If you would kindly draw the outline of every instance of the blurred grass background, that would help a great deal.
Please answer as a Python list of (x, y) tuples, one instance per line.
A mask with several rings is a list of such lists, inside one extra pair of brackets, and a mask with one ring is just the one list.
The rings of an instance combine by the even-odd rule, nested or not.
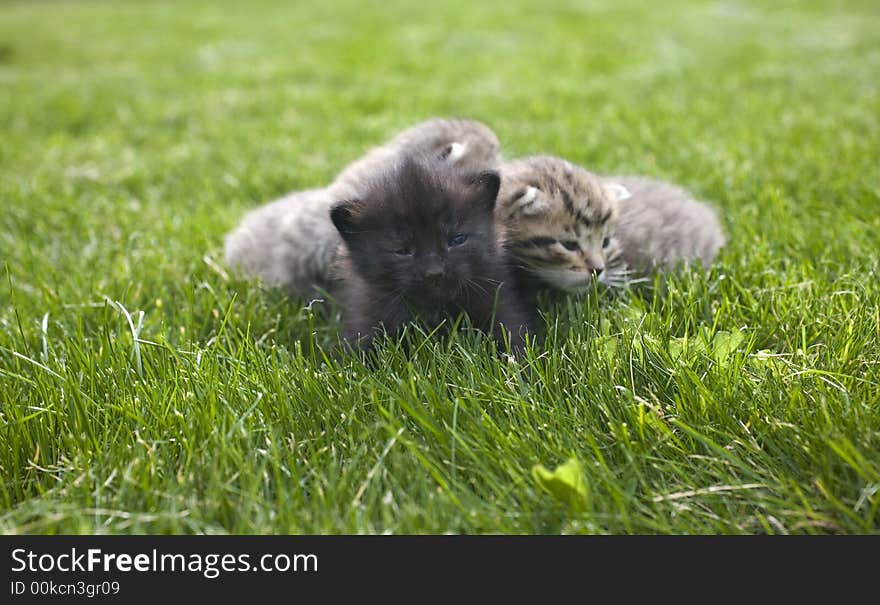
[[(5, 532), (825, 532), (876, 533), (880, 503), (880, 288), (877, 284), (880, 219), (880, 7), (874, 2), (615, 2), (369, 2), (295, 3), (261, 2), (3, 2), (0, 6), (0, 255), (5, 274), (0, 296), (0, 526)], [(379, 351), (381, 370), (322, 358), (333, 347), (338, 311), (329, 304), (310, 309), (255, 284), (229, 281), (222, 262), (222, 237), (247, 210), (291, 190), (326, 184), (344, 165), (401, 129), (432, 115), (474, 117), (496, 130), (507, 157), (550, 152), (602, 173), (641, 173), (677, 182), (720, 207), (730, 242), (712, 273), (674, 276), (665, 286), (618, 294), (600, 291), (547, 306), (547, 342), (530, 353), (533, 374), (527, 382), (497, 360), (485, 339), (466, 334), (439, 341), (414, 332), (417, 352), (407, 359), (393, 341)], [(553, 465), (578, 458), (589, 490), (577, 507), (554, 498), (530, 475), (533, 464)]]

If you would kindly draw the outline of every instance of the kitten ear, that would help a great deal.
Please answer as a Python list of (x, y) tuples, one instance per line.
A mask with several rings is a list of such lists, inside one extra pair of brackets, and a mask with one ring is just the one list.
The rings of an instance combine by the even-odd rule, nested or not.
[(477, 203), (488, 212), (493, 212), (497, 197), (500, 187), (500, 176), (498, 172), (491, 170), (487, 170), (470, 177), (470, 184), (478, 193)]
[(602, 186), (607, 196), (614, 201), (619, 202), (628, 199), (632, 196), (631, 192), (623, 185), (618, 183), (607, 183)]
[(345, 200), (334, 203), (330, 209), (330, 217), (334, 225), (341, 235), (346, 239), (357, 231), (358, 217), (363, 204), (358, 200)]
[(466, 151), (466, 144), (458, 142), (453, 142), (443, 148), (439, 158), (451, 164), (453, 164), (463, 157)]
[(528, 216), (533, 216), (543, 213), (549, 206), (542, 191), (536, 187), (532, 186), (528, 186), (518, 190), (514, 194), (512, 201), (509, 205), (509, 211), (512, 213), (519, 213)]

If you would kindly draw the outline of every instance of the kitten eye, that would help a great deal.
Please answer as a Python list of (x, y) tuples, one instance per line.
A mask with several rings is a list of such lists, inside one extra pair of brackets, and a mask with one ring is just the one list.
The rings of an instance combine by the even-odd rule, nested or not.
[(412, 254), (412, 250), (411, 249), (407, 247), (403, 247), (392, 251), (395, 255), (404, 256), (408, 256)]
[(602, 247), (605, 248), (609, 247), (610, 243), (610, 239), (609, 237), (605, 237), (602, 242)]
[(462, 245), (468, 238), (468, 234), (458, 234), (449, 239), (448, 243), (449, 247), (453, 247)]
[(569, 240), (560, 242), (564, 248), (570, 251), (577, 251), (580, 247), (577, 241)]

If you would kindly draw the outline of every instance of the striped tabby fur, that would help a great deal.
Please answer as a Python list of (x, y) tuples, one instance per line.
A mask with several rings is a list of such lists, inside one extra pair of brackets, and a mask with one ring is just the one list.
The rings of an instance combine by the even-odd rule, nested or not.
[(505, 231), (504, 244), (523, 275), (542, 286), (567, 291), (579, 291), (588, 287), (594, 279), (609, 286), (621, 286), (644, 278), (654, 269), (698, 262), (707, 267), (712, 262), (726, 240), (714, 210), (706, 204), (697, 201), (684, 190), (664, 182), (637, 176), (609, 177), (596, 175), (560, 158), (536, 156), (504, 163), (500, 167), (502, 182), (496, 214)]
[(619, 189), (605, 185), (597, 176), (563, 159), (547, 156), (534, 156), (503, 163), (500, 167), (502, 185), (496, 208), (496, 218), (503, 227), (504, 246), (524, 275), (554, 289), (577, 291), (587, 288), (596, 274), (601, 274), (605, 266), (605, 246), (617, 220)]

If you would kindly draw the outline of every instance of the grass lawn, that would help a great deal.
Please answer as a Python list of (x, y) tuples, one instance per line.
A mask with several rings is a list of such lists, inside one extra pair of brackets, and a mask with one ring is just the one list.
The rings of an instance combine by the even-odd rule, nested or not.
[[(875, 2), (664, 2), (662, 9), (643, 2), (405, 2), (157, 2), (2, 2), (0, 10), (0, 531), (10, 533), (483, 533), (877, 533), (880, 528), (880, 8)], [(552, 152), (601, 173), (643, 173), (679, 183), (719, 206), (730, 242), (709, 274), (681, 274), (649, 287), (544, 302), (545, 342), (528, 352), (528, 379), (493, 354), (490, 339), (465, 331), (439, 339), (415, 330), (404, 337), (414, 353), (405, 357), (400, 340), (382, 343), (375, 366), (332, 357), (340, 310), (328, 302), (311, 305), (226, 275), (221, 240), (246, 211), (290, 190), (326, 184), (348, 162), (401, 129), (433, 115), (479, 118), (497, 131), (507, 157)], [(552, 469), (570, 460), (576, 483), (541, 478), (534, 465)]]

